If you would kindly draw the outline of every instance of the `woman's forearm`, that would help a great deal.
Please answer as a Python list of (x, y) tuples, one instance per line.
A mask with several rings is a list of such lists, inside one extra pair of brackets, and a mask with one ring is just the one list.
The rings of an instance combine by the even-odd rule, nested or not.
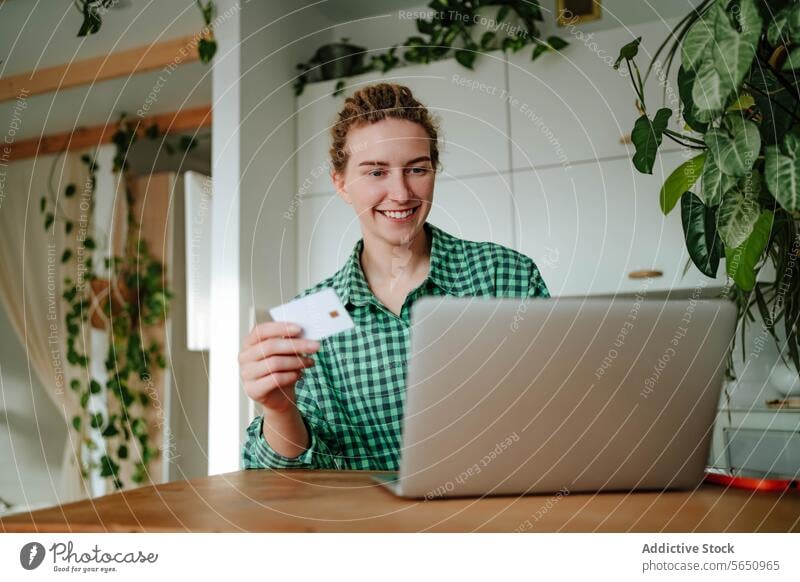
[(294, 405), (285, 411), (277, 412), (266, 408), (263, 415), (262, 431), (264, 438), (275, 451), (289, 458), (295, 458), (307, 450), (310, 442), (310, 436), (307, 431), (302, 417), (299, 411)]

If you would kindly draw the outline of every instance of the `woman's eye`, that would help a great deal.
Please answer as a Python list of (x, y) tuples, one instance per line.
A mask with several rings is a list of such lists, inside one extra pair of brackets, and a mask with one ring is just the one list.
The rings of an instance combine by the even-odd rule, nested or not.
[(421, 167), (411, 167), (413, 168), (409, 168), (412, 172), (413, 173), (417, 175), (423, 175), (428, 172), (427, 168)]
[(369, 175), (377, 177), (379, 177), (384, 172), (381, 170), (372, 170)]

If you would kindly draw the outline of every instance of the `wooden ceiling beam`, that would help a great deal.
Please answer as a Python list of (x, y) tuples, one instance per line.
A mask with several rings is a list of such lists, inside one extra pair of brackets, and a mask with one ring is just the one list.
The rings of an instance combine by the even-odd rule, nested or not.
[[(10, 162), (32, 157), (46, 155), (68, 151), (82, 150), (111, 142), (111, 138), (117, 130), (118, 124), (114, 123), (110, 125), (79, 128), (71, 132), (34, 138), (17, 142), (12, 145), (0, 143), (0, 161)], [(210, 105), (195, 108), (138, 119), (129, 119), (130, 124), (138, 124), (138, 133), (143, 134), (146, 129), (156, 123), (161, 134), (185, 132), (212, 126), (212, 111)]]
[(29, 97), (33, 95), (49, 93), (74, 87), (159, 69), (187, 64), (199, 60), (197, 45), (201, 36), (196, 34), (147, 45), (112, 53), (106, 56), (86, 59), (15, 75), (0, 79), (0, 102)]

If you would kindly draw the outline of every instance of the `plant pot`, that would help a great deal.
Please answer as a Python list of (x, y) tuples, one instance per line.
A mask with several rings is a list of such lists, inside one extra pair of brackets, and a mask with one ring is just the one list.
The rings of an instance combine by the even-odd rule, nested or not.
[(89, 309), (90, 324), (94, 329), (105, 330), (109, 329), (108, 308), (108, 301), (112, 302), (110, 312), (112, 317), (120, 314), (124, 308), (130, 301), (133, 295), (122, 277), (117, 277), (112, 287), (111, 280), (104, 278), (95, 278), (90, 281), (91, 295), (91, 303)]
[(321, 75), (321, 80), (327, 80), (345, 77), (356, 74), (363, 69), (363, 62), (366, 49), (367, 48), (347, 43), (332, 43), (319, 47), (311, 61), (312, 63), (320, 65)]
[(770, 382), (775, 389), (784, 397), (793, 397), (800, 396), (800, 379), (796, 371), (793, 367), (785, 365), (780, 359), (775, 365), (769, 376)]

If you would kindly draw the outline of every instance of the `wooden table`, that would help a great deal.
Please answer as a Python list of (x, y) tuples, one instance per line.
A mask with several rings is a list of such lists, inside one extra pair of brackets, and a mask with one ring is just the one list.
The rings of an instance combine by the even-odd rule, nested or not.
[(689, 532), (800, 532), (800, 493), (759, 493), (710, 485), (686, 492), (541, 495), (425, 500), (401, 500), (370, 480), (370, 471), (244, 470), (210, 477), (143, 487), (51, 508), (9, 516), (0, 521), (1, 532), (319, 532), (421, 532), (521, 531), (572, 532)]

